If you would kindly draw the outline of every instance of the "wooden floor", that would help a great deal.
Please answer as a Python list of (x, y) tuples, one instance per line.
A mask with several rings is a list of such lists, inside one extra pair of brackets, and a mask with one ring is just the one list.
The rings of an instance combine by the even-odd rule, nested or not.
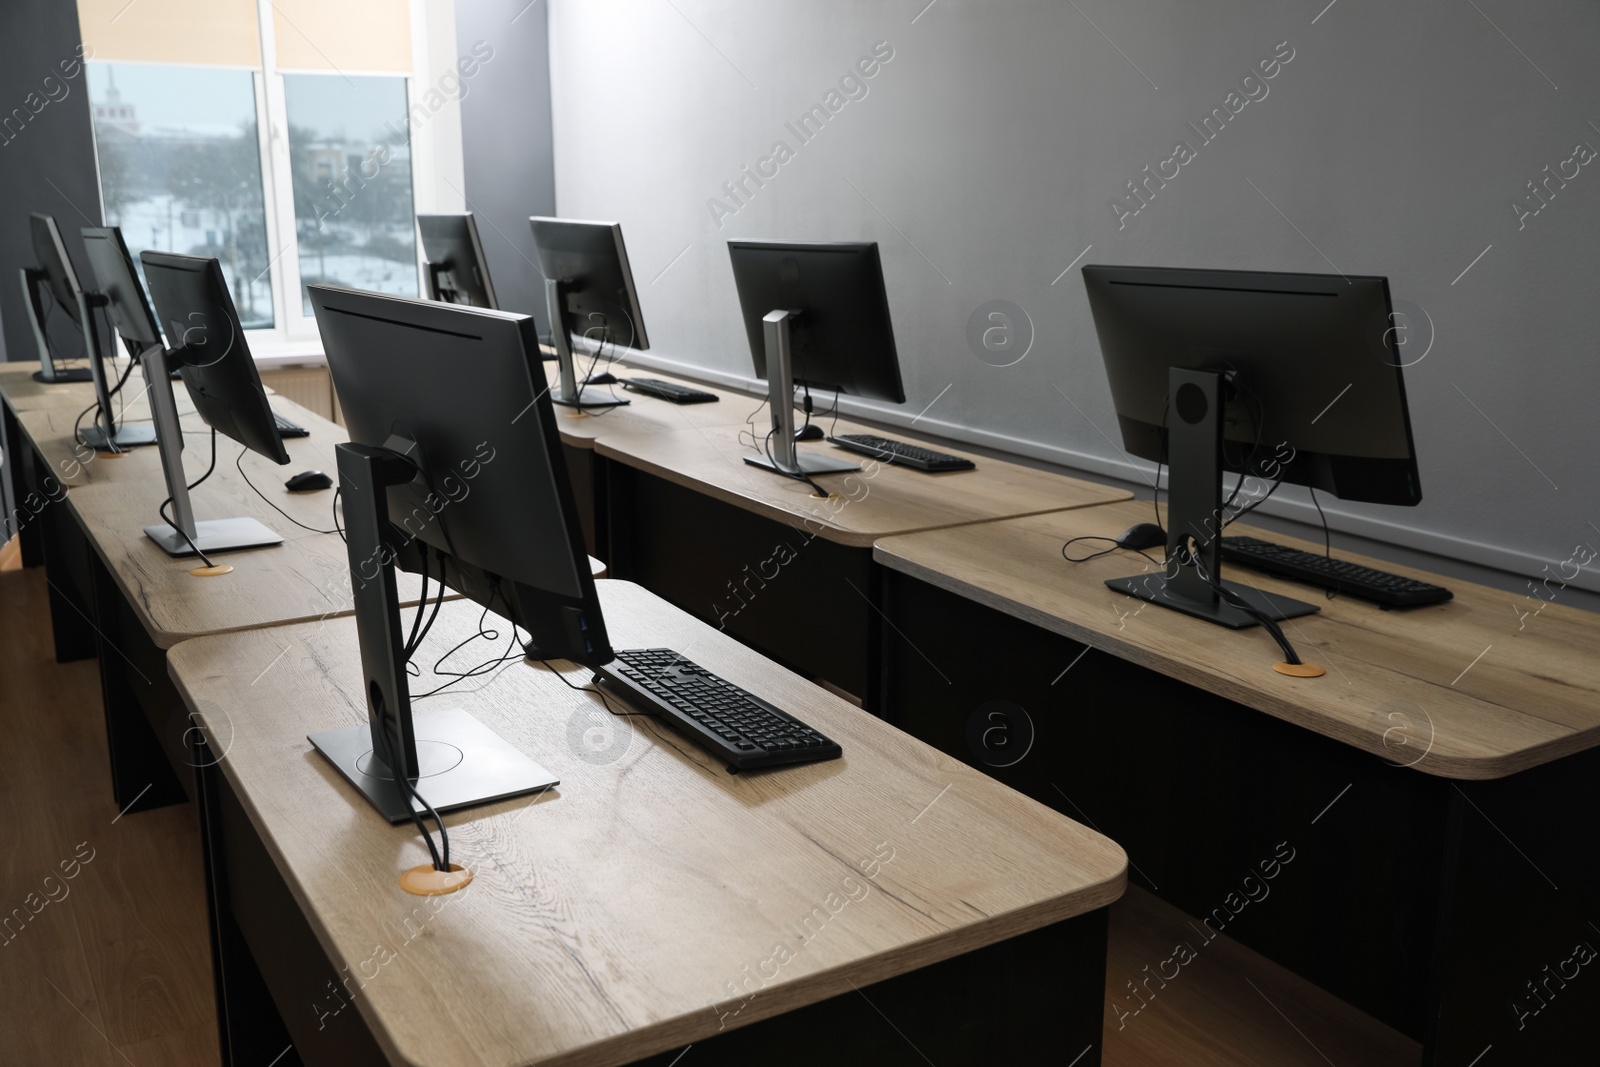
[[(14, 543), (0, 557), (0, 819), (5, 827), (0, 852), (0, 1050), (0, 1062), (33, 1065), (213, 1065), (219, 1060), (196, 815), (188, 804), (118, 818), (111, 792), (96, 661), (55, 664), (43, 572), (19, 570)], [(76, 877), (63, 879), (63, 860)]]
[[(110, 795), (103, 721), (95, 662), (54, 663), (44, 574), (19, 569), (15, 542), (0, 549), (0, 737), (0, 815), (6, 827), (0, 854), (0, 919), (12, 916), (0, 939), (0, 1062), (59, 1065), (199, 1065), (219, 1062), (196, 819), (189, 805), (118, 817)], [(1346, 1067), (1417, 1067), (1421, 1048), (1226, 938), (1219, 936), (1136, 1014), (1121, 1018), (1108, 1008), (1104, 1039), (1104, 1067)], [(1166, 959), (1187, 928), (1184, 915), (1134, 887), (1112, 910), (1107, 989), (1114, 1004), (1127, 1001), (1126, 982)], [(59, 864), (77, 859), (76, 877), (64, 881)]]

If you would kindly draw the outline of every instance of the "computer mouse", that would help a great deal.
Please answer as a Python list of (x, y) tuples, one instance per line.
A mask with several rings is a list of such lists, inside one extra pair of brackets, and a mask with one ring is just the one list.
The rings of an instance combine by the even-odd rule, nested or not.
[(328, 489), (332, 487), (332, 479), (326, 474), (319, 470), (308, 470), (295, 475), (285, 482), (286, 489), (293, 492), (308, 492)]
[(1140, 523), (1131, 527), (1114, 540), (1117, 546), (1124, 549), (1139, 550), (1164, 546), (1167, 542), (1167, 536), (1162, 527), (1153, 523)]
[(608, 385), (615, 384), (619, 381), (615, 376), (608, 372), (601, 372), (588, 376), (585, 380), (585, 384), (592, 385)]

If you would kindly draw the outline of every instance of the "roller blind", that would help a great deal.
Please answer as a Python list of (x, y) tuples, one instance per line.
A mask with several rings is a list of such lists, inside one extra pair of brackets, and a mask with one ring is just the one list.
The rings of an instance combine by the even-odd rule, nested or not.
[(409, 4), (404, 0), (273, 0), (274, 29), (279, 69), (355, 73), (385, 72), (406, 73), (412, 69)]
[(260, 68), (261, 53), (255, 0), (132, 0), (78, 0), (80, 27), (87, 54), (97, 60), (195, 64)]

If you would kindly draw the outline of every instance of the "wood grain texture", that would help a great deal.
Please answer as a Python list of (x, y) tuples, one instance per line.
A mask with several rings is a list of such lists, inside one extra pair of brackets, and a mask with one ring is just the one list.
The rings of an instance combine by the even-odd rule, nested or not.
[[(398, 874), (427, 856), (413, 828), (388, 826), (309, 746), (305, 733), (365, 721), (355, 628), (349, 620), (204, 638), (180, 644), (168, 656), (171, 675), (225, 756), (222, 767), (333, 961), (369, 977), (354, 1000), (394, 1060), (417, 1064), (624, 1063), (889, 977), (1111, 903), (1125, 887), (1126, 858), (1114, 843), (842, 702), (629, 582), (600, 582), (611, 638), (620, 647), (668, 646), (808, 721), (842, 743), (841, 761), (734, 777), (709, 756), (647, 720), (610, 717), (594, 695), (569, 688), (544, 667), (519, 660), (417, 705), (467, 710), (562, 779), (556, 790), (448, 817), (453, 854), (476, 872), (473, 886), (430, 909), (398, 890)], [(475, 632), (477, 607), (446, 604), (418, 662)], [(462, 666), (501, 653), (504, 642), (482, 642), (457, 657)], [(740, 982), (759, 992), (740, 1009)], [(588, 672), (557, 662), (578, 685)]]
[(0, 392), (14, 411), (19, 412), (54, 407), (70, 407), (76, 405), (76, 411), (95, 401), (92, 382), (49, 384), (34, 381), (31, 376), (42, 366), (36, 361), (26, 362), (0, 362)]
[[(0, 644), (0, 720), (9, 742), (0, 747), (0, 814), (9, 829), (0, 858), (0, 914), (12, 920), (0, 938), (0, 994), (7, 1006), (0, 1019), (0, 1059), (9, 1064), (95, 1065), (216, 1063), (218, 1053), (196, 812), (187, 804), (119, 817), (106, 789), (94, 782), (108, 761), (98, 673), (93, 661), (56, 664), (48, 625), (37, 625), (48, 611), (44, 574), (0, 564), (0, 617), (17, 621)], [(50, 900), (19, 927), (12, 909), (37, 907)], [(93, 858), (62, 869), (80, 855)]]
[[(1234, 566), (1225, 569), (1229, 579), (1322, 605), (1319, 613), (1283, 625), (1302, 658), (1325, 666), (1325, 677), (1293, 680), (1271, 670), (1282, 655), (1263, 630), (1232, 631), (1111, 591), (1102, 581), (1156, 569), (1134, 553), (1119, 552), (1077, 565), (1063, 561), (1060, 547), (1072, 536), (1114, 536), (1151, 516), (1149, 503), (1128, 503), (988, 525), (979, 530), (954, 530), (883, 539), (874, 555), (884, 565), (1047, 629), (1422, 772), (1457, 779), (1495, 779), (1600, 744), (1600, 617), (1554, 602), (1530, 619), (1517, 616), (1538, 604), (1497, 590), (1343, 552), (1339, 558), (1449, 586), (1456, 597), (1442, 606), (1388, 611), (1348, 596), (1325, 601), (1321, 591)], [(1323, 547), (1258, 529), (1237, 531), (1315, 552)]]
[[(1328, 1063), (1366, 1067), (1420, 1067), (1422, 1047), (1222, 933), (1209, 942), (1197, 935), (1191, 918), (1147, 891), (1131, 884), (1125, 896), (1112, 906), (1107, 968), (1107, 1002), (1102, 1067), (1147, 1067), (1160, 1064), (1187, 1067), (1326, 1067)], [(1168, 982), (1160, 976), (1174, 966), (1175, 946), (1188, 945), (1195, 954)]]
[[(861, 460), (862, 471), (851, 473), (812, 476), (833, 495), (820, 500), (806, 483), (746, 464), (742, 457), (757, 453), (739, 439), (743, 425), (664, 433), (605, 435), (595, 443), (599, 454), (736, 506), (790, 524), (804, 523), (828, 541), (867, 548), (879, 537), (1131, 499), (1128, 491), (939, 446), (938, 450), (974, 459), (977, 470), (933, 474), (858, 457), (825, 443), (806, 443), (801, 449)], [(840, 420), (837, 432), (878, 432), (871, 427)], [(917, 440), (897, 432), (894, 437), (913, 443)]]
[[(586, 399), (628, 399), (629, 404), (597, 413), (578, 413), (573, 409), (555, 405), (556, 425), (563, 443), (577, 448), (592, 449), (599, 437), (613, 433), (644, 434), (725, 426), (742, 426), (759, 404), (759, 399), (692, 380), (652, 370), (630, 367), (619, 361), (609, 368), (619, 381), (617, 386), (590, 386), (585, 389)], [(620, 381), (635, 377), (658, 379), (712, 393), (721, 399), (715, 402), (682, 405), (625, 390)], [(555, 381), (555, 363), (545, 363), (545, 371), (550, 380)], [(588, 366), (587, 359), (579, 359), (579, 371)]]
[[(284, 440), (292, 462), (282, 467), (250, 451), (242, 459), (249, 485), (234, 464), (242, 446), (219, 434), (215, 473), (190, 493), (197, 519), (243, 516), (254, 517), (284, 537), (283, 545), (218, 554), (234, 571), (218, 578), (196, 578), (189, 573), (195, 560), (169, 557), (142, 532), (160, 521), (157, 510), (167, 494), (156, 447), (133, 448), (117, 458), (101, 457), (73, 442), (73, 421), (79, 408), (47, 408), (19, 414), (24, 432), (67, 487), (64, 500), (47, 506), (70, 508), (156, 644), (164, 648), (193, 635), (315, 619), (352, 610), (349, 564), (344, 542), (332, 531), (332, 491), (288, 493), (283, 484), (288, 475), (315, 468), (337, 478), (334, 445), (349, 438), (344, 429), (281, 396), (272, 398), (272, 408), (311, 431), (311, 436)], [(210, 431), (196, 416), (186, 390), (178, 390), (186, 471), (191, 481), (205, 471), (210, 459)], [(421, 590), (417, 576), (397, 575), (402, 601), (413, 602)], [(273, 504), (311, 529), (301, 529), (273, 508)], [(128, 406), (130, 419), (141, 414), (142, 399)]]

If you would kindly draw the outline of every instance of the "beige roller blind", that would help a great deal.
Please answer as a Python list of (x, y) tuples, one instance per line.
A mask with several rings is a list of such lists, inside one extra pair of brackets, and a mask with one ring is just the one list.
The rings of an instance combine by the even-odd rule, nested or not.
[(261, 66), (256, 0), (134, 0), (78, 0), (79, 21), (87, 55), (97, 60), (203, 64), (246, 67)]
[(278, 68), (288, 70), (407, 73), (412, 69), (409, 3), (403, 0), (274, 0), (273, 8)]

